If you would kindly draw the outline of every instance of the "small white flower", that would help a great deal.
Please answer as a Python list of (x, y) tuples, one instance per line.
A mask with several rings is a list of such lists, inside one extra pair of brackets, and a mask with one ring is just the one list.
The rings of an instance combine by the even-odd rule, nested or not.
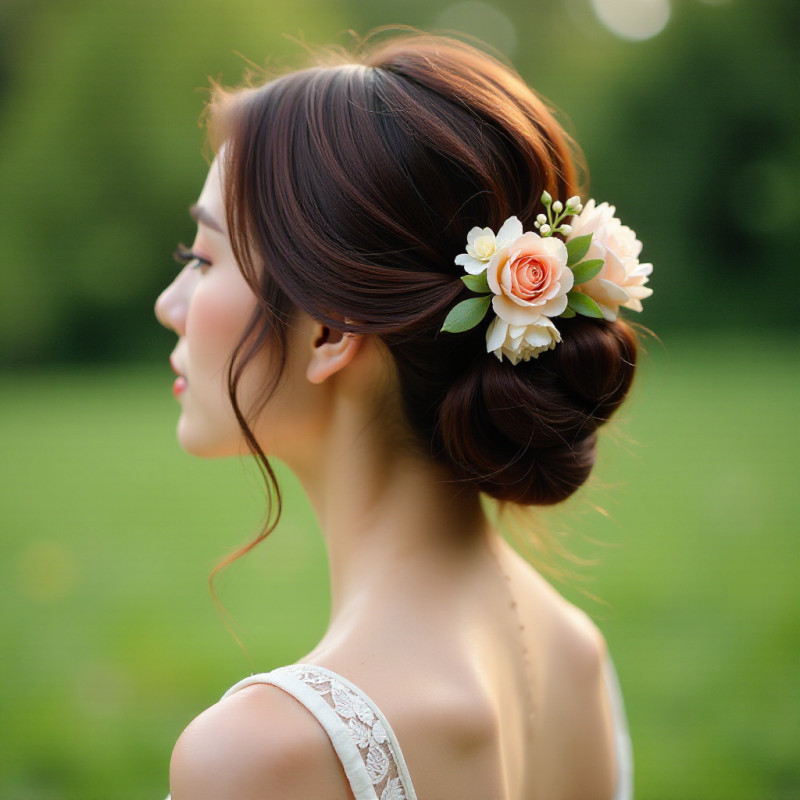
[(563, 210), (563, 206), (561, 202), (562, 201), (557, 200), (552, 204), (552, 208), (554, 212), (558, 214), (559, 213)]
[(549, 234), (551, 232), (551, 228), (549, 224), (543, 224), (540, 229), (542, 234), (545, 235)]
[(463, 267), (468, 274), (479, 274), (485, 270), (488, 263), (498, 249), (522, 235), (522, 224), (516, 216), (512, 216), (505, 221), (496, 235), (490, 228), (482, 228), (474, 227), (468, 232), (466, 251), (455, 258), (455, 263)]
[(541, 213), (537, 215), (536, 220), (539, 224), (540, 225), (544, 224), (547, 222), (547, 218), (545, 214)]
[(495, 249), (495, 237), (493, 231), (485, 227), (480, 235), (475, 238), (472, 243), (467, 245), (467, 253), (477, 260), (485, 261), (489, 260), (493, 254)]

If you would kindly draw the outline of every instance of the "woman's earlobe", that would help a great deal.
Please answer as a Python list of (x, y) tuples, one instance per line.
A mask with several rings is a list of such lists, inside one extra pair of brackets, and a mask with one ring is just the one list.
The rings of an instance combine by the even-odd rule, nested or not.
[(312, 383), (319, 384), (351, 362), (360, 348), (362, 339), (360, 335), (347, 332), (341, 332), (319, 323), (315, 325), (312, 337), (312, 348), (306, 374), (308, 380)]

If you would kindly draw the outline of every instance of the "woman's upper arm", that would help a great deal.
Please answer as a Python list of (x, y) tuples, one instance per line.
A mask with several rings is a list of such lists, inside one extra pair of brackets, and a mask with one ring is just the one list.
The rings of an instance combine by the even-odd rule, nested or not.
[(171, 800), (353, 800), (342, 767), (324, 730), (309, 712), (295, 700), (278, 688), (266, 685), (253, 685), (224, 699), (201, 714), (184, 730), (174, 748), (170, 768)]

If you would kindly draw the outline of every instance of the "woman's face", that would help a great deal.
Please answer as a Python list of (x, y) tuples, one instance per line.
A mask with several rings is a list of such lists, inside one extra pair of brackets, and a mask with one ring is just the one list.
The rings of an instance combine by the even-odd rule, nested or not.
[[(242, 434), (232, 409), (227, 390), (227, 364), (256, 306), (256, 299), (236, 264), (227, 232), (219, 158), (213, 162), (197, 203), (190, 211), (198, 224), (188, 263), (158, 298), (155, 308), (157, 319), (180, 337), (169, 361), (178, 375), (173, 391), (182, 407), (177, 432), (180, 445), (191, 454), (211, 457), (233, 455), (245, 451)], [(240, 385), (239, 403), (246, 410), (248, 387), (254, 387), (259, 379), (264, 377), (263, 358), (250, 364)]]
[[(179, 335), (170, 360), (177, 377), (173, 389), (182, 409), (176, 432), (182, 448), (197, 456), (214, 457), (247, 454), (249, 450), (233, 410), (228, 392), (227, 367), (257, 308), (257, 300), (236, 263), (227, 230), (220, 159), (214, 159), (199, 198), (191, 211), (199, 226), (184, 268), (158, 298), (154, 309), (159, 322)], [(274, 360), (266, 349), (249, 360), (237, 385), (237, 402), (264, 454), (275, 456), (296, 467), (315, 463), (315, 450), (329, 423), (335, 390), (326, 378), (350, 362), (359, 348), (358, 337), (331, 336), (331, 331), (298, 310), (289, 324), (285, 364), (278, 387), (263, 404), (265, 388), (272, 385)]]

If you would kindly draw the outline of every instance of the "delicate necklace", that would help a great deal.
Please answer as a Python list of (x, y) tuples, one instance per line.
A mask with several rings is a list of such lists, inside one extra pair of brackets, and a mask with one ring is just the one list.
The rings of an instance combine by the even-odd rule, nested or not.
[(488, 543), (490, 551), (500, 572), (503, 577), (510, 606), (514, 614), (519, 634), (518, 639), (523, 659), (527, 704), (527, 710), (526, 721), (528, 734), (531, 734), (535, 715), (534, 708), (535, 704), (533, 695), (534, 673), (529, 651), (525, 639), (525, 633), (526, 627), (522, 618), (518, 603), (512, 589), (510, 576), (502, 564), (494, 542), (490, 538)]

